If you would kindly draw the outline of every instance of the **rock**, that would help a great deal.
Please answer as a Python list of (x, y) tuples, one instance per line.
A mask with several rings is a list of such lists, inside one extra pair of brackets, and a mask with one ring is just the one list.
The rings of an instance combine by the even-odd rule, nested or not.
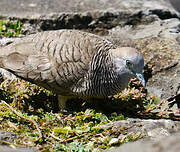
[(156, 9), (174, 11), (174, 8), (172, 8), (170, 3), (166, 0), (147, 0), (149, 1), (143, 0), (125, 0), (127, 1), (121, 0), (75, 0), (77, 1), (71, 0), (68, 1), (64, 0), (54, 0), (53, 2), (50, 0), (17, 0), (13, 2), (13, 6), (11, 0), (1, 0), (0, 4), (1, 8), (0, 13), (3, 16), (20, 17), (37, 18), (42, 15), (46, 15), (52, 13), (67, 13), (71, 12), (74, 13), (100, 11), (107, 11), (111, 12), (118, 11), (125, 11), (134, 12), (134, 11), (138, 12), (142, 10), (151, 9), (153, 10)]
[(170, 0), (171, 3), (176, 10), (180, 12), (180, 1), (178, 0)]
[(110, 149), (112, 150), (107, 150), (107, 152), (132, 152), (130, 151), (138, 152), (179, 152), (180, 146), (179, 142), (180, 138), (180, 133), (174, 135), (169, 137), (165, 137), (160, 140), (156, 142), (148, 141), (142, 142), (144, 141), (138, 141), (133, 143), (131, 142), (121, 146), (121, 147)]
[(156, 141), (164, 137), (169, 136), (173, 133), (176, 132), (180, 131), (180, 122), (178, 121), (167, 120), (163, 119), (157, 120), (149, 119), (145, 120), (137, 119), (129, 119), (127, 120), (123, 120), (110, 123), (108, 125), (104, 125), (103, 128), (106, 129), (113, 127), (115, 129), (119, 130), (124, 127), (127, 133), (127, 134), (136, 133), (141, 133), (150, 139)]
[(112, 138), (108, 144), (110, 145), (117, 144), (119, 141), (119, 139), (117, 138)]
[[(35, 150), (31, 148), (28, 148), (16, 147), (12, 144), (12, 146), (10, 143), (13, 143), (16, 138), (16, 134), (15, 133), (7, 132), (1, 132), (0, 130), (0, 142), (1, 140), (0, 145), (0, 152), (35, 152)], [(5, 145), (2, 144), (2, 141), (4, 141), (10, 144), (8, 147), (7, 144)]]
[(147, 0), (149, 1), (143, 0), (107, 0), (80, 0), (76, 1), (70, 0), (69, 1), (63, 0), (53, 0), (55, 1), (48, 0), (45, 2), (42, 0), (25, 0), (27, 1), (19, 0), (15, 1), (12, 6), (11, 0), (1, 0), (0, 3), (1, 8), (0, 13), (3, 18), (18, 19), (25, 23), (25, 29), (26, 33), (34, 33), (38, 31), (45, 30), (51, 30), (67, 28), (85, 29), (91, 31), (95, 31), (102, 34), (106, 34), (106, 30), (117, 26), (118, 25), (122, 26), (133, 23), (138, 21), (142, 15), (142, 12), (148, 12), (152, 14), (156, 14), (159, 18), (163, 19), (174, 18), (179, 16), (178, 12), (172, 7), (168, 0)]
[[(130, 151), (141, 152), (178, 152), (180, 147), (179, 145), (180, 133), (180, 123), (179, 121), (165, 120), (166, 119), (157, 120), (147, 119), (149, 120), (133, 119), (129, 119), (127, 120), (123, 120), (111, 123), (102, 127), (106, 129), (113, 127), (114, 129), (121, 130), (124, 128), (126, 128), (127, 135), (135, 133), (139, 133), (144, 135), (147, 138), (141, 139), (133, 143), (130, 142), (121, 146), (117, 148), (113, 148), (110, 150), (105, 150), (108, 152), (132, 152)], [(121, 134), (118, 138), (120, 140), (121, 138)], [(122, 133), (122, 137), (123, 139), (123, 135)]]
[(16, 134), (11, 132), (4, 132), (0, 131), (0, 140), (3, 141), (1, 140), (6, 141), (11, 143), (14, 142), (15, 138), (16, 138)]
[(0, 152), (35, 152), (35, 150), (28, 148), (22, 148), (11, 146), (4, 146), (0, 145)]

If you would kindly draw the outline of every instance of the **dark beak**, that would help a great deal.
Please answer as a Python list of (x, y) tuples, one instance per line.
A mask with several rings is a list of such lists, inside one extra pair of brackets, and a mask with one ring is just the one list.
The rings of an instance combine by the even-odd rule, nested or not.
[(141, 81), (142, 84), (145, 88), (146, 83), (144, 77), (142, 73), (136, 73), (136, 76), (139, 81)]

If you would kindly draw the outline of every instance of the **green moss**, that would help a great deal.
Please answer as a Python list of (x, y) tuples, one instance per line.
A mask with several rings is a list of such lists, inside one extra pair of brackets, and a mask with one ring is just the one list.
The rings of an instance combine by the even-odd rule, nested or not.
[[(1, 83), (0, 88), (1, 100), (4, 100), (12, 106), (21, 116), (19, 116), (12, 111), (6, 104), (0, 104), (0, 130), (16, 133), (17, 137), (12, 144), (15, 145), (31, 146), (35, 147), (40, 151), (77, 151), (88, 152), (92, 151), (96, 152), (108, 149), (113, 146), (120, 145), (127, 142), (137, 140), (145, 136), (139, 133), (128, 134), (128, 128), (118, 128), (120, 129), (110, 128), (106, 129), (102, 126), (114, 121), (126, 120), (128, 117), (135, 116), (143, 118), (152, 118), (156, 117), (161, 118), (178, 119), (174, 114), (179, 112), (176, 104), (163, 101), (156, 97), (148, 96), (145, 90), (138, 83), (134, 83), (127, 89), (112, 98), (107, 104), (107, 109), (106, 106), (100, 106), (101, 110), (96, 107), (84, 107), (71, 114), (56, 113), (54, 109), (57, 107), (57, 102), (56, 95), (51, 92), (20, 79), (15, 79), (14, 81), (6, 80)], [(106, 102), (100, 101), (102, 105), (106, 105)], [(37, 127), (33, 122), (33, 121), (37, 123)], [(74, 104), (80, 103), (79, 101)], [(41, 132), (42, 138), (40, 135)]]
[(9, 37), (15, 37), (19, 35), (24, 33), (23, 28), (23, 23), (22, 23), (19, 21), (4, 20), (0, 20), (0, 36)]

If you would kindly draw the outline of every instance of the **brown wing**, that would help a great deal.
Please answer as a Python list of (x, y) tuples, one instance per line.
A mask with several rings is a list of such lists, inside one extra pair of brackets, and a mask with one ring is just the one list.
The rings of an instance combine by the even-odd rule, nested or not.
[(83, 79), (85, 74), (87, 74), (92, 58), (97, 52), (99, 48), (104, 45), (109, 45), (109, 42), (106, 41), (97, 36), (90, 34), (82, 32), (71, 30), (62, 30), (58, 31), (52, 31), (44, 32), (29, 36), (22, 39), (7, 46), (2, 50), (1, 50), (0, 54), (4, 68), (12, 72), (16, 75), (22, 78), (45, 87), (48, 89), (53, 89), (57, 92), (61, 92), (62, 88), (65, 92), (69, 92), (72, 86), (77, 83)]

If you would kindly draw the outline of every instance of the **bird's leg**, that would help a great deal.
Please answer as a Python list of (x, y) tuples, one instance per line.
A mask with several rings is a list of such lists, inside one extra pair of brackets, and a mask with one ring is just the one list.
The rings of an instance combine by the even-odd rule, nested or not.
[(64, 96), (58, 95), (58, 104), (59, 108), (61, 111), (65, 111), (66, 105), (67, 100), (71, 98), (70, 96)]
[(101, 102), (104, 98), (102, 97), (98, 97), (94, 98), (90, 98), (86, 100), (89, 105), (93, 105), (93, 107), (98, 107)]

